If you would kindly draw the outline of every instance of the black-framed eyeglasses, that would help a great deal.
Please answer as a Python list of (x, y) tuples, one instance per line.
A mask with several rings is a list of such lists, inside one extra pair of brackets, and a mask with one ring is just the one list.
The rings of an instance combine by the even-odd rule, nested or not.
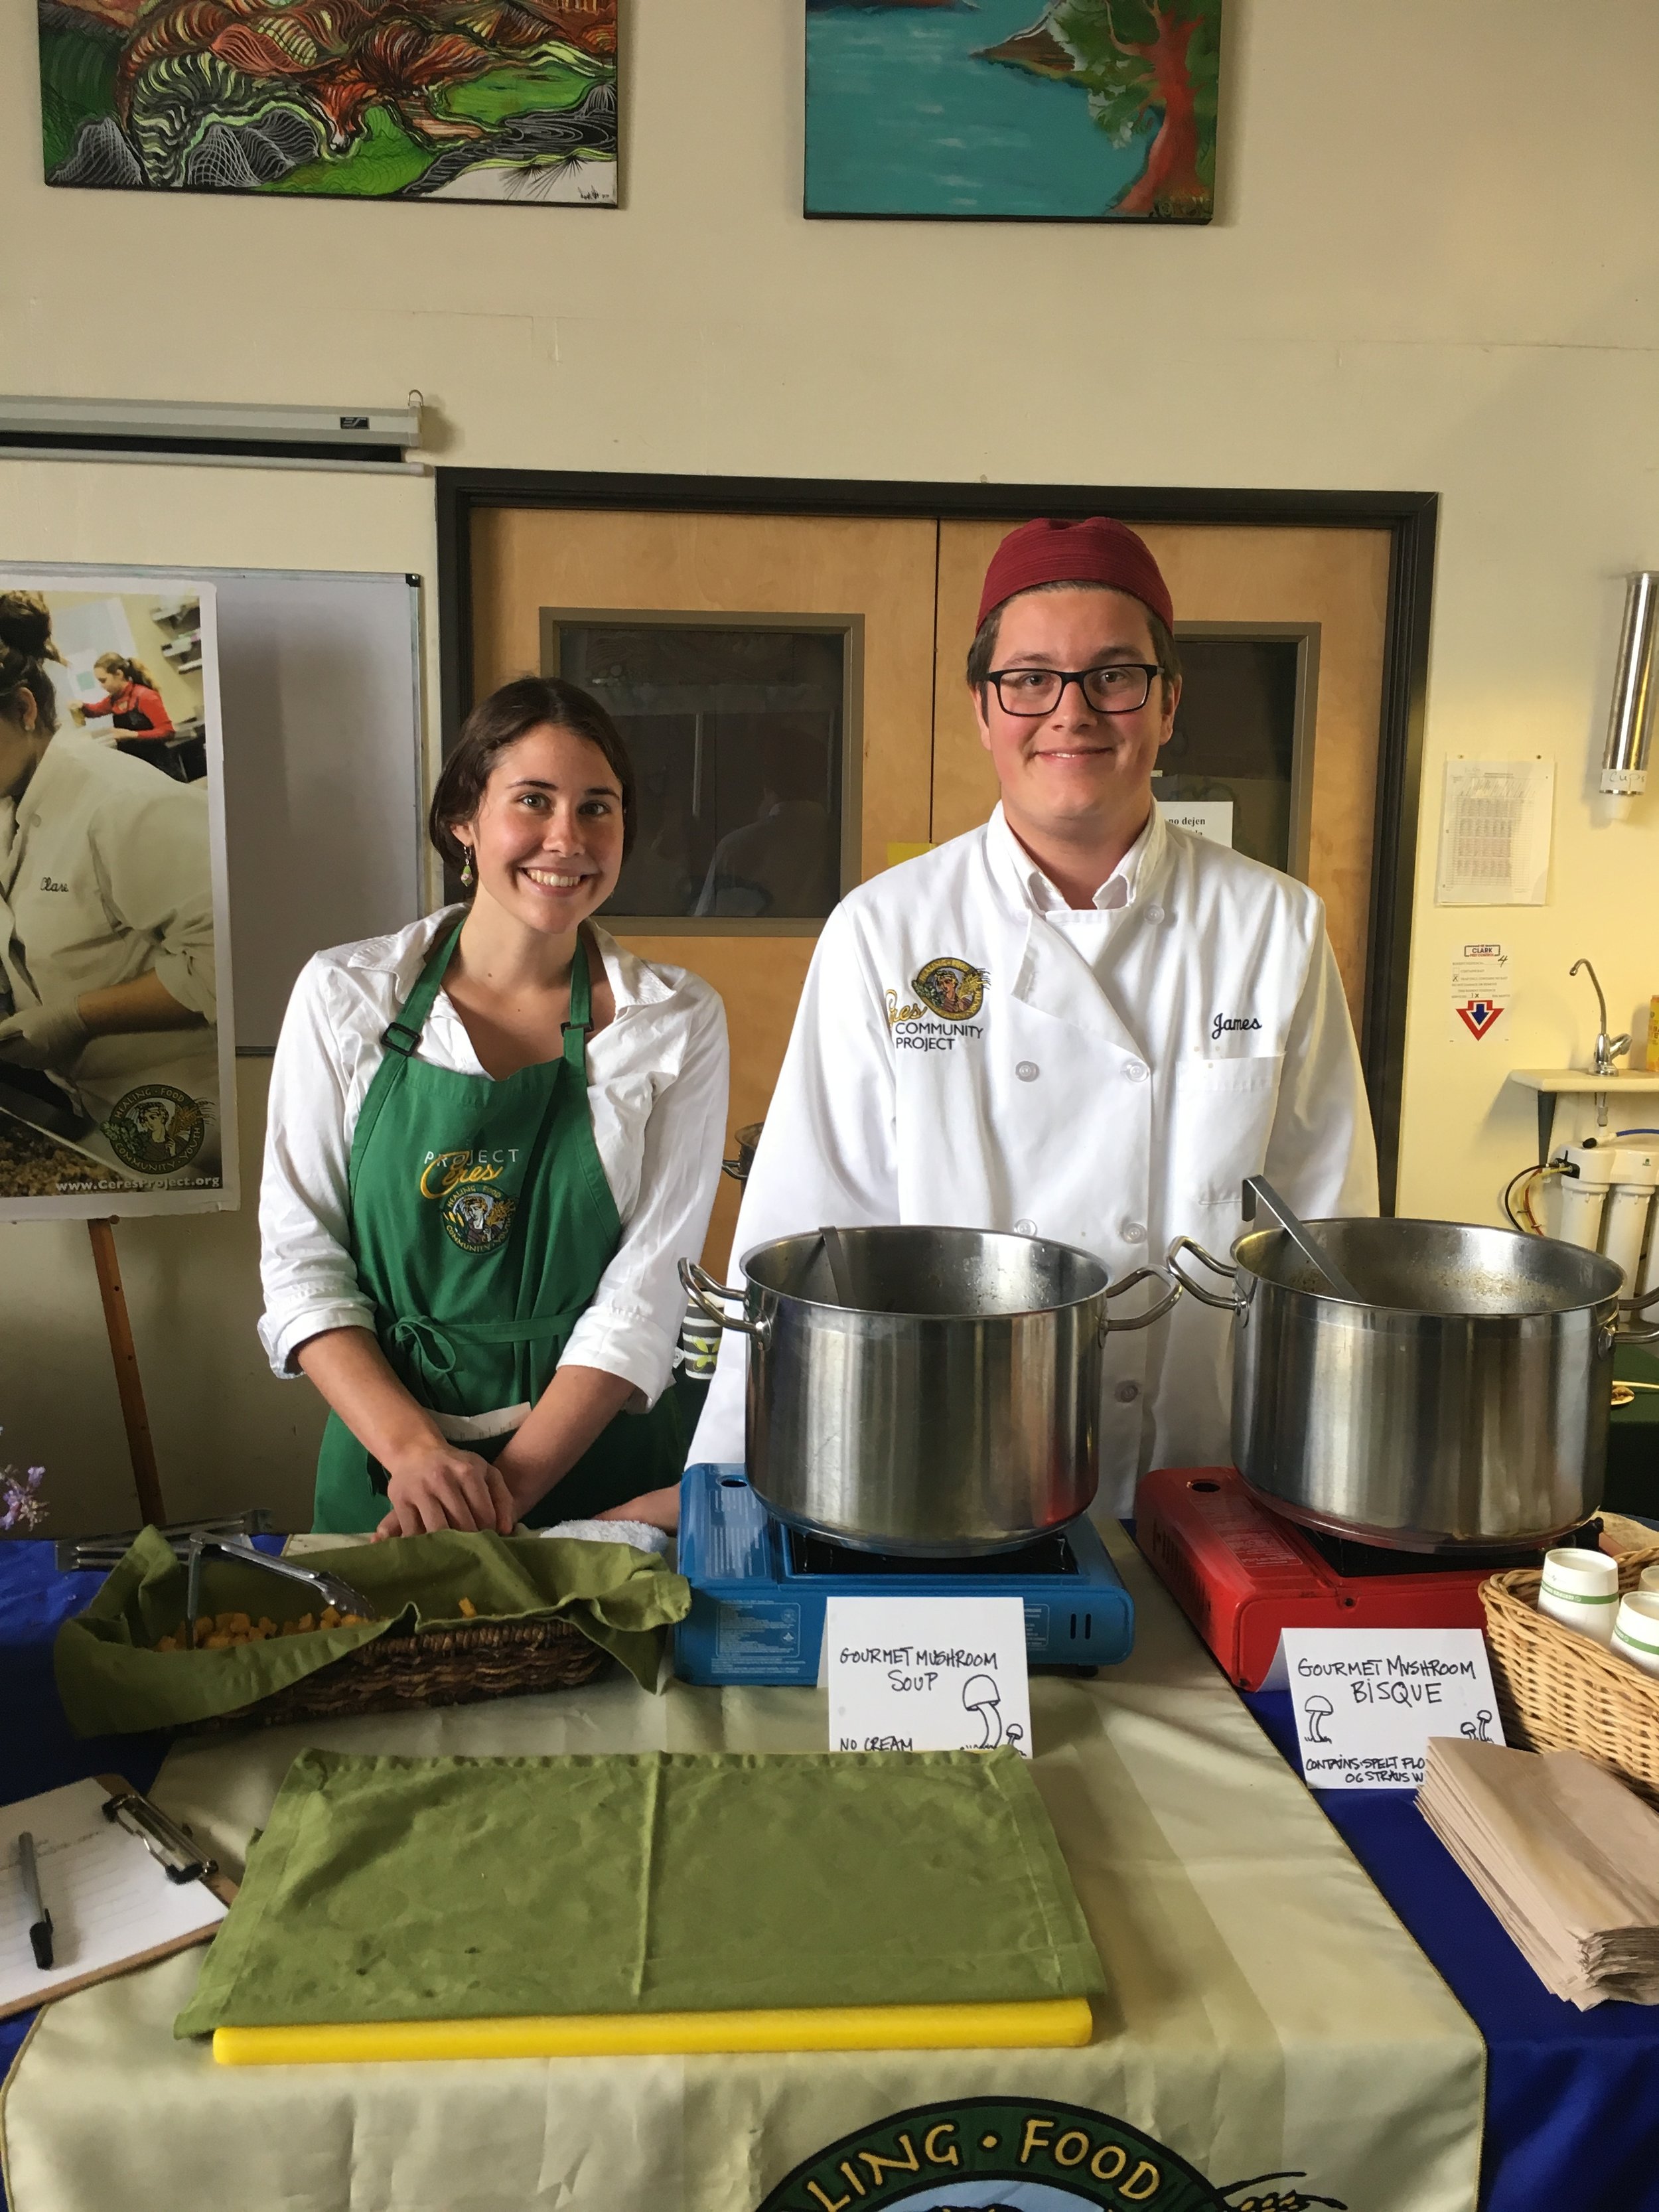
[(1134, 712), (1146, 704), (1153, 678), (1161, 672), (1156, 664), (1115, 663), (1075, 672), (1041, 668), (1015, 668), (989, 672), (988, 679), (995, 688), (1002, 710), (1013, 715), (1035, 718), (1048, 715), (1058, 708), (1067, 686), (1076, 684), (1086, 702), (1096, 712), (1111, 714)]

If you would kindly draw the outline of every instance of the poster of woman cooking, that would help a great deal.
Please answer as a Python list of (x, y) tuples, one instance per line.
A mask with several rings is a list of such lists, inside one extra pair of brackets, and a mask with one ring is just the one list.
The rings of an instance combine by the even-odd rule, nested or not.
[(228, 938), (213, 586), (185, 579), (138, 573), (0, 568), (0, 1218), (83, 1217), (209, 1210), (236, 1204), (233, 1036), (228, 1003)]

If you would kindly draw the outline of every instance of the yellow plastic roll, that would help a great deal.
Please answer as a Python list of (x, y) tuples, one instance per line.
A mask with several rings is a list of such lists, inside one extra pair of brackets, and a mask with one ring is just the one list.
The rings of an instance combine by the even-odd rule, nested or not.
[(1018, 2002), (541, 2016), (272, 2027), (220, 2027), (212, 2039), (215, 2060), (226, 2065), (404, 2062), (416, 2060), (915, 2049), (1077, 2047), (1090, 2041), (1093, 2018), (1086, 1998)]

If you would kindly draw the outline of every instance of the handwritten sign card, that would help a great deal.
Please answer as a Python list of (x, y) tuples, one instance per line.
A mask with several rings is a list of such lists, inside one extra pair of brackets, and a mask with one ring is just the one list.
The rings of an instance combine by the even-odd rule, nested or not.
[(1016, 1596), (956, 1598), (830, 1596), (827, 1602), (824, 1638), (825, 1670), (830, 1696), (830, 1747), (833, 1750), (927, 1750), (1011, 1747), (1030, 1756), (1030, 1726), (1024, 1606)]
[(1504, 1739), (1483, 1638), (1479, 1630), (1285, 1630), (1280, 1652), (1293, 1701), (1304, 1778), (1311, 1788), (1336, 1790), (1416, 1788), (1422, 1784), (1428, 1740), (1438, 1735), (1502, 1743)]

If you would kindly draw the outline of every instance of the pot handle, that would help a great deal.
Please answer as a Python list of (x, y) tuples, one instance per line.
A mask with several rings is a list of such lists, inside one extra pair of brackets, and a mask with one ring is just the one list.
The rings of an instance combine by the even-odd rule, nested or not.
[(1659, 1317), (1655, 1317), (1651, 1325), (1639, 1328), (1636, 1324), (1636, 1317), (1647, 1312), (1659, 1299), (1659, 1285), (1640, 1296), (1619, 1301), (1620, 1316), (1615, 1324), (1614, 1343), (1620, 1346), (1650, 1344), (1659, 1340)]
[[(1108, 1334), (1137, 1331), (1151, 1325), (1167, 1315), (1181, 1296), (1182, 1286), (1178, 1279), (1169, 1288), (1167, 1295), (1146, 1311), (1131, 1319), (1119, 1320), (1103, 1315), (1101, 1328), (1102, 1343)], [(1109, 1286), (1103, 1294), (1104, 1300), (1113, 1299), (1147, 1279), (1169, 1284), (1170, 1277), (1161, 1268), (1143, 1268), (1134, 1271), (1118, 1284)]]
[(679, 1279), (691, 1303), (723, 1330), (733, 1330), (763, 1340), (767, 1332), (764, 1323), (750, 1322), (745, 1316), (728, 1315), (713, 1302), (715, 1298), (744, 1302), (746, 1294), (743, 1290), (722, 1285), (701, 1265), (684, 1257), (678, 1263)]
[(1231, 1277), (1234, 1272), (1231, 1265), (1218, 1261), (1193, 1239), (1183, 1235), (1175, 1238), (1166, 1256), (1165, 1267), (1179, 1285), (1203, 1304), (1221, 1310), (1237, 1313), (1243, 1311), (1248, 1301), (1240, 1297), (1236, 1290), (1231, 1296), (1223, 1297), (1197, 1283), (1181, 1266), (1178, 1255), (1189, 1251), (1200, 1264), (1218, 1275)]

